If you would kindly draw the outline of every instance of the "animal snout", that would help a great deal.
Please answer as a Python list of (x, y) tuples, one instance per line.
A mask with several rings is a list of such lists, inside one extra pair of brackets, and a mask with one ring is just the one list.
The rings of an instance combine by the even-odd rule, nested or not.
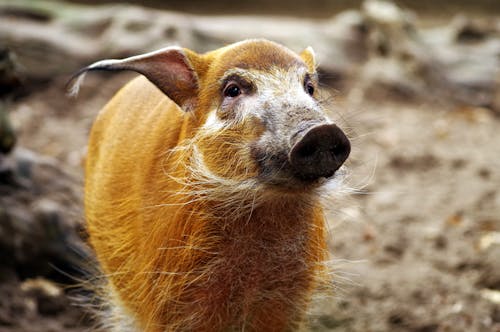
[(341, 129), (334, 124), (322, 124), (314, 126), (306, 131), (293, 145), (289, 155), (289, 161), (295, 172), (296, 176), (304, 180), (315, 180), (321, 177), (331, 177), (343, 164), (349, 155), (350, 151), (350, 143), (348, 139)]

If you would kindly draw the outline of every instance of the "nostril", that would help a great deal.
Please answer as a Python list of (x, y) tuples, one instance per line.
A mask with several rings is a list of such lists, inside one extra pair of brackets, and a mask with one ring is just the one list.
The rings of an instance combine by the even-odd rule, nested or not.
[(350, 151), (350, 145), (348, 141), (342, 141), (337, 143), (330, 149), (330, 153), (334, 156), (335, 159), (341, 162), (345, 161)]
[(332, 156), (336, 156), (342, 154), (342, 150), (344, 150), (337, 144), (333, 146), (330, 150), (330, 152), (334, 155)]
[(297, 150), (297, 152), (296, 152), (299, 158), (307, 158), (312, 156), (316, 154), (317, 152), (317, 147), (314, 145), (310, 144), (306, 144)]

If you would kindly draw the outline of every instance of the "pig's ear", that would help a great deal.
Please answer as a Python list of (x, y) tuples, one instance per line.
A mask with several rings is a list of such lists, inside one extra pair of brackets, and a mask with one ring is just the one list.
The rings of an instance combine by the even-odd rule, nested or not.
[(316, 66), (315, 53), (312, 47), (310, 46), (305, 49), (299, 54), (300, 56), (307, 66), (309, 71), (313, 73), (316, 69)]
[(71, 79), (69, 85), (76, 79), (70, 90), (70, 94), (74, 95), (78, 93), (79, 86), (83, 80), (86, 72), (97, 70), (117, 71), (124, 70), (129, 70), (137, 72), (143, 75), (171, 99), (185, 110), (188, 111), (194, 106), (198, 92), (198, 76), (192, 64), (192, 60), (196, 60), (197, 54), (191, 51), (177, 47), (168, 47), (156, 51), (119, 60), (111, 59), (99, 61), (78, 71)]

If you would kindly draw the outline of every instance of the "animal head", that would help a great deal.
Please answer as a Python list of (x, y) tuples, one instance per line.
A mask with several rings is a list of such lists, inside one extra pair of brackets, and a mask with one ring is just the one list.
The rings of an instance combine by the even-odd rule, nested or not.
[(81, 70), (77, 75), (94, 70), (131, 70), (142, 74), (189, 115), (192, 129), (186, 135), (186, 140), (193, 149), (192, 167), (207, 177), (235, 185), (243, 183), (253, 186), (277, 189), (284, 192), (307, 190), (318, 187), (333, 177), (350, 154), (350, 143), (346, 136), (326, 115), (318, 100), (318, 81), (314, 51), (310, 47), (297, 54), (278, 44), (264, 40), (246, 40), (203, 54), (198, 54), (190, 50), (177, 47), (169, 47), (153, 52), (120, 60), (103, 60)]

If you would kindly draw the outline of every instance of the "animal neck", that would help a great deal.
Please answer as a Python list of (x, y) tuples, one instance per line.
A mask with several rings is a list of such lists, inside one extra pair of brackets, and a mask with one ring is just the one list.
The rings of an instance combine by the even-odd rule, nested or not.
[[(130, 297), (134, 303), (154, 303), (151, 307), (136, 306), (135, 310), (146, 313), (157, 309), (159, 319), (167, 325), (169, 321), (177, 321), (186, 330), (203, 331), (200, 326), (213, 326), (215, 330), (282, 330), (291, 329), (290, 317), (300, 317), (298, 311), (309, 299), (309, 292), (315, 287), (317, 278), (321, 273), (321, 263), (327, 255), (326, 251), (322, 212), (312, 195), (298, 195), (260, 194), (266, 191), (254, 186), (230, 187), (214, 178), (200, 179), (196, 174), (184, 183), (178, 182), (174, 189), (162, 191), (173, 204), (153, 210), (156, 223), (151, 223), (144, 227), (146, 237), (141, 243), (149, 258), (143, 261), (145, 266), (132, 268), (141, 271), (166, 271), (172, 273), (148, 274), (150, 281), (140, 283), (144, 288), (141, 293), (131, 289), (129, 294), (137, 294), (138, 298)], [(280, 317), (277, 324), (269, 328), (268, 317)], [(189, 322), (184, 320), (192, 311), (198, 314)], [(185, 173), (174, 173), (176, 180)], [(151, 286), (163, 291), (151, 291)]]
[(307, 230), (310, 226), (306, 223), (312, 216), (314, 212), (313, 206), (309, 202), (305, 202), (300, 199), (281, 198), (281, 200), (273, 198), (273, 199), (257, 202), (253, 201), (248, 203), (246, 208), (242, 210), (237, 218), (233, 218), (220, 210), (215, 209), (216, 214), (222, 212), (220, 218), (224, 222), (223, 226), (232, 234), (245, 236), (266, 237), (270, 234), (279, 237), (294, 236)]
[(326, 249), (322, 223), (322, 212), (303, 202), (287, 198), (281, 201), (270, 201), (261, 203), (243, 214), (234, 217), (220, 212), (218, 208), (212, 210), (206, 205), (204, 214), (214, 218), (205, 224), (204, 234), (214, 240), (207, 256), (202, 260), (209, 262), (198, 277), (200, 288), (193, 289), (193, 299), (201, 312), (207, 308), (222, 308), (218, 313), (217, 322), (225, 322), (218, 330), (251, 330), (258, 331), (267, 329), (263, 317), (276, 317), (270, 330), (294, 329), (290, 319), (301, 315), (300, 309), (309, 301), (308, 295), (321, 276), (322, 267), (321, 262), (326, 258)]

